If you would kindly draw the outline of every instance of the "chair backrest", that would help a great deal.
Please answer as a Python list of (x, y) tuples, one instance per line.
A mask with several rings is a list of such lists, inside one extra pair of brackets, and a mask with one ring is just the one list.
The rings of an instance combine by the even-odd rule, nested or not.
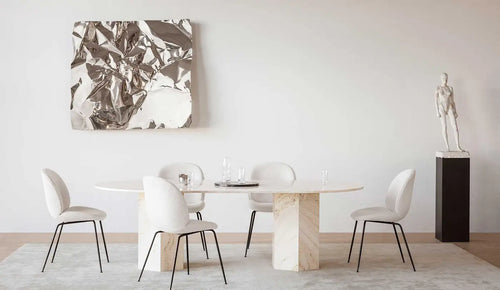
[[(292, 184), (296, 178), (295, 173), (291, 166), (284, 163), (276, 162), (270, 163), (264, 163), (256, 166), (253, 170), (251, 175), (251, 179), (256, 181), (263, 182), (267, 184), (286, 185)], [(273, 202), (273, 195), (264, 193), (251, 193), (248, 198), (257, 202), (262, 202), (269, 203)]]
[[(159, 176), (175, 184), (179, 184), (179, 174), (184, 173), (191, 172), (191, 176), (193, 184), (200, 184), (204, 181), (204, 176), (203, 172), (199, 166), (195, 164), (191, 163), (183, 162), (178, 163), (173, 163), (165, 166), (160, 169)], [(203, 202), (205, 198), (204, 193), (189, 193), (184, 195), (186, 202), (191, 203)]]
[(175, 185), (163, 178), (151, 176), (145, 176), (143, 180), (145, 199), (146, 208), (149, 219), (154, 226), (160, 230), (167, 232), (176, 231), (182, 229), (189, 221), (188, 207), (182, 194)]
[(56, 218), (65, 210), (70, 206), (70, 197), (68, 189), (62, 178), (58, 174), (52, 170), (46, 168), (41, 170), (41, 173), (45, 196), (46, 204), (49, 212), (52, 217)]
[(414, 169), (408, 169), (401, 172), (394, 178), (389, 187), (386, 197), (386, 207), (391, 210), (397, 213), (400, 218), (404, 218), (407, 214), (409, 210), (411, 203), (416, 172)]

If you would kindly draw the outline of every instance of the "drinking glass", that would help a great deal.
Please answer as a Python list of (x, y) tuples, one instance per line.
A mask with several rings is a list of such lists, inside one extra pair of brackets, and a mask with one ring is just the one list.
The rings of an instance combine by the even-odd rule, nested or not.
[(229, 157), (224, 157), (222, 165), (222, 181), (227, 182), (231, 181), (231, 158)]
[(191, 171), (187, 170), (186, 173), (187, 177), (186, 186), (192, 186), (193, 184), (193, 175)]
[(238, 170), (238, 182), (240, 183), (244, 183), (245, 181), (245, 169), (244, 167), (240, 167)]
[(321, 179), (322, 185), (326, 185), (328, 182), (328, 170), (325, 169), (321, 171)]

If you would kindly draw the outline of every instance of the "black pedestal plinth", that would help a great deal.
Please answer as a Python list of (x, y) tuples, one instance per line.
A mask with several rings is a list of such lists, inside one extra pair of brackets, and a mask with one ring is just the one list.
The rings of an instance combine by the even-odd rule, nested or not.
[(443, 242), (469, 242), (470, 191), (470, 158), (444, 158), (436, 157), (436, 223), (435, 238)]

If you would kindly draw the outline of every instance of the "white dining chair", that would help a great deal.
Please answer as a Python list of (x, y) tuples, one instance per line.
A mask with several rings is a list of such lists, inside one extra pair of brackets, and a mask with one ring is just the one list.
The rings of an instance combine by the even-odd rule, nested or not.
[[(271, 162), (258, 165), (253, 169), (251, 176), (252, 180), (267, 184), (285, 185), (292, 184), (296, 179), (295, 173), (291, 166), (284, 163), (276, 162)], [(247, 252), (249, 248), (253, 230), (256, 212), (273, 212), (273, 194), (261, 193), (251, 193), (248, 195), (249, 199), (249, 207), (252, 211), (251, 215), (248, 235), (245, 253), (245, 257), (247, 257)]]
[(349, 264), (358, 221), (363, 221), (363, 227), (357, 268), (357, 272), (359, 272), (366, 222), (388, 224), (392, 225), (396, 238), (403, 263), (405, 262), (397, 231), (396, 230), (396, 224), (400, 228), (408, 253), (413, 269), (415, 271), (415, 267), (405, 235), (402, 226), (398, 222), (407, 216), (411, 203), (416, 172), (414, 169), (408, 169), (401, 172), (394, 178), (389, 187), (385, 200), (385, 207), (373, 207), (360, 209), (353, 212), (351, 216), (355, 221), (354, 229), (349, 253), (348, 262)]
[(102, 274), (102, 267), (99, 246), (96, 224), (96, 221), (99, 221), (103, 241), (107, 260), (109, 264), (109, 258), (102, 224), (102, 220), (106, 218), (106, 213), (101, 210), (89, 207), (77, 206), (70, 206), (70, 197), (68, 189), (62, 178), (55, 172), (49, 169), (42, 169), (41, 173), (47, 207), (50, 214), (56, 221), (58, 223), (51, 242), (42, 270), (43, 273), (54, 242), (54, 239), (59, 229), (59, 231), (51, 262), (53, 263), (63, 228), (63, 226), (70, 224), (92, 222), (94, 227), (100, 271)]
[[(192, 181), (191, 182), (196, 185), (200, 184), (204, 181), (204, 176), (203, 172), (199, 166), (195, 164), (186, 162), (181, 162), (177, 163), (169, 164), (160, 169), (159, 176), (175, 184), (179, 184), (179, 174), (183, 174), (190, 173)], [(191, 214), (196, 214), (198, 220), (203, 220), (201, 212), (205, 206), (205, 193), (186, 193), (184, 195), (188, 208), (188, 212)], [(206, 240), (204, 232), (200, 232), (200, 236), (202, 244), (202, 248), (204, 252), (205, 251), (207, 259), (209, 258), (208, 253), (208, 249), (206, 245)]]
[(206, 231), (210, 231), (213, 233), (218, 253), (225, 284), (227, 284), (223, 264), (215, 231), (217, 227), (215, 223), (206, 221), (189, 219), (188, 207), (182, 194), (174, 184), (160, 177), (147, 176), (143, 178), (146, 209), (149, 218), (151, 222), (158, 230), (154, 235), (138, 280), (138, 283), (141, 278), (154, 242), (157, 235), (164, 232), (178, 235), (176, 249), (171, 278), (170, 290), (172, 287), (180, 239), (185, 236), (187, 263), (187, 273), (189, 276), (189, 250), (188, 235), (195, 234)]

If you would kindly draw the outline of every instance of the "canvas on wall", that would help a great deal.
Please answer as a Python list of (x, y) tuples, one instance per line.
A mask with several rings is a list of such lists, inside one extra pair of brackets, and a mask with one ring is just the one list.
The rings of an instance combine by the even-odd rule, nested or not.
[(71, 65), (71, 120), (73, 129), (84, 130), (111, 130), (177, 128), (189, 127), (191, 123), (191, 75), (192, 49), (192, 31), (189, 19), (149, 21), (81, 21), (75, 23), (73, 33), (74, 56)]

